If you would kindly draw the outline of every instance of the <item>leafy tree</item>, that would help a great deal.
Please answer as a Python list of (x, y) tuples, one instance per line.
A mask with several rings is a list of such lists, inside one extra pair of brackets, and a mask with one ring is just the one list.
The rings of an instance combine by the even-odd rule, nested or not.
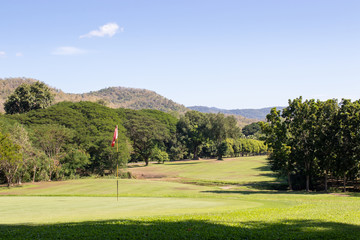
[(260, 124), (257, 122), (253, 123), (252, 123), (243, 127), (241, 131), (242, 131), (242, 133), (246, 136), (255, 135), (255, 134), (260, 132), (261, 130)]
[(17, 171), (22, 164), (23, 162), (22, 155), (19, 153), (20, 147), (19, 145), (13, 143), (10, 139), (9, 135), (5, 135), (0, 132), (0, 170), (2, 170), (3, 171), (6, 178), (8, 187), (12, 184), (13, 179)]
[(19, 184), (21, 184), (23, 176), (28, 175), (28, 164), (35, 156), (37, 151), (32, 145), (28, 135), (28, 131), (24, 127), (24, 126), (13, 120), (11, 120), (4, 118), (0, 118), (0, 128), (4, 133), (8, 134), (12, 142), (20, 147), (19, 151), (23, 158), (23, 164), (19, 167), (15, 176)]
[(208, 132), (207, 132), (210, 139), (211, 139), (219, 146), (223, 140), (224, 141), (227, 137), (227, 131), (225, 123), (225, 115), (220, 113), (216, 114), (209, 114), (209, 125)]
[(147, 167), (153, 149), (157, 143), (163, 141), (169, 137), (168, 132), (165, 125), (156, 119), (150, 118), (142, 114), (135, 114), (125, 122), (125, 126), (132, 142), (134, 154), (136, 158), (140, 160), (145, 161)]
[(193, 153), (193, 158), (198, 160), (198, 155), (201, 150), (201, 145), (205, 143), (207, 139), (208, 131), (208, 119), (206, 115), (197, 111), (187, 111), (185, 115), (181, 117), (177, 125), (177, 129), (178, 133), (182, 136), (182, 140), (185, 144), (189, 150), (189, 152)]
[(52, 159), (49, 163), (49, 180), (51, 180), (53, 171), (55, 170), (57, 176), (61, 167), (60, 160), (64, 155), (64, 146), (71, 140), (73, 132), (69, 129), (65, 127), (60, 125), (50, 124), (46, 124), (37, 126), (34, 130), (34, 138), (38, 147), (43, 150), (49, 159)]
[(319, 102), (319, 111), (317, 111), (317, 126), (315, 130), (317, 139), (316, 140), (316, 150), (315, 154), (317, 158), (321, 173), (319, 174), (324, 176), (324, 190), (328, 192), (328, 177), (333, 171), (336, 164), (336, 159), (338, 158), (336, 149), (340, 148), (339, 147), (339, 142), (338, 140), (340, 131), (337, 122), (337, 118), (339, 109), (339, 105), (337, 99), (331, 99), (324, 102)]
[(281, 175), (287, 176), (289, 190), (292, 190), (291, 174), (294, 170), (295, 165), (292, 158), (290, 156), (291, 152), (291, 148), (289, 140), (289, 133), (286, 122), (284, 120), (281, 116), (281, 111), (277, 111), (274, 107), (267, 116), (267, 123), (261, 122), (260, 125), (262, 129), (262, 132), (266, 134), (266, 138), (265, 142), (269, 147), (271, 151), (269, 157), (271, 168), (273, 171), (277, 172)]
[(46, 108), (51, 105), (54, 98), (48, 87), (44, 83), (38, 82), (34, 82), (36, 83), (30, 85), (28, 84), (23, 84), (16, 88), (13, 94), (10, 95), (4, 104), (4, 108), (7, 114), (23, 113), (31, 110), (38, 109), (42, 109)]
[(128, 161), (130, 149), (128, 138), (125, 135), (125, 129), (122, 123), (125, 119), (125, 115), (121, 109), (113, 109), (91, 102), (79, 102), (75, 103), (69, 102), (62, 102), (45, 109), (41, 109), (23, 114), (10, 115), (6, 115), (7, 118), (11, 118), (17, 120), (30, 128), (36, 129), (39, 125), (61, 125), (73, 131), (73, 137), (71, 143), (73, 149), (81, 149), (90, 154), (90, 159), (91, 163), (86, 170), (99, 174), (103, 174), (105, 170), (111, 170), (116, 169), (115, 151), (110, 146), (115, 125), (118, 125), (119, 136), (118, 140), (121, 163)]
[(289, 106), (283, 110), (283, 116), (285, 120), (289, 127), (288, 128), (291, 135), (290, 141), (292, 148), (291, 153), (292, 157), (298, 164), (303, 166), (301, 169), (306, 178), (306, 191), (308, 192), (310, 188), (310, 179), (315, 170), (317, 166), (317, 159), (315, 155), (316, 147), (316, 131), (315, 131), (317, 123), (317, 112), (319, 109), (319, 103), (312, 99), (303, 102), (301, 97), (291, 101), (289, 99)]
[(223, 141), (218, 145), (217, 150), (218, 160), (222, 160), (223, 159), (223, 155), (224, 157), (227, 153), (228, 149), (228, 145), (226, 141)]
[(169, 157), (167, 153), (165, 152), (167, 151), (162, 151), (160, 148), (156, 147), (152, 149), (151, 159), (157, 161), (159, 163), (164, 163), (165, 161), (169, 161)]
[(65, 156), (60, 160), (61, 168), (62, 172), (64, 176), (71, 177), (75, 176), (77, 170), (84, 169), (90, 162), (89, 158), (89, 154), (88, 154), (82, 150), (72, 148), (68, 150)]
[(360, 165), (360, 138), (359, 134), (360, 130), (360, 101), (351, 102), (350, 100), (344, 99), (342, 100), (336, 121), (339, 125), (338, 132), (338, 143), (339, 145), (336, 152), (337, 159), (336, 164), (335, 174), (340, 177), (341, 175), (343, 178), (343, 183), (344, 191), (346, 191), (346, 185), (347, 177), (352, 175), (351, 173), (356, 176), (358, 174)]

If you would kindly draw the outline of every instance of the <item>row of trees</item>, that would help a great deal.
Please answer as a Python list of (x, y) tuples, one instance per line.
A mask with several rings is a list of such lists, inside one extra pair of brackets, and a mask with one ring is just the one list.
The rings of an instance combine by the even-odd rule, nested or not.
[(342, 179), (345, 192), (346, 181), (355, 180), (359, 177), (360, 163), (360, 101), (351, 102), (350, 100), (343, 99), (340, 103), (335, 99), (324, 101), (307, 100), (303, 101), (301, 97), (293, 100), (289, 100), (289, 106), (281, 111), (277, 111), (275, 107), (267, 117), (267, 123), (262, 123), (262, 129), (266, 136), (266, 142), (271, 150), (270, 159), (271, 168), (280, 174), (287, 177), (290, 190), (294, 188), (305, 188), (307, 192), (312, 187), (323, 186), (326, 192), (328, 189), (329, 178)]
[(186, 157), (196, 159), (200, 157), (211, 158), (216, 157), (221, 160), (224, 156), (234, 156), (254, 154), (263, 154), (267, 152), (267, 148), (261, 141), (250, 139), (246, 139), (237, 125), (236, 119), (232, 116), (226, 116), (220, 113), (216, 114), (206, 114), (195, 111), (189, 111), (182, 116), (177, 124), (178, 141), (188, 150)]

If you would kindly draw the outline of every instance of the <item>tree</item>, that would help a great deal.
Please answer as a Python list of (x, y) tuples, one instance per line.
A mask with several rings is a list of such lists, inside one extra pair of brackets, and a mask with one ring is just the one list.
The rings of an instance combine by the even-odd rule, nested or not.
[(9, 135), (5, 135), (0, 132), (0, 170), (3, 170), (4, 173), (6, 178), (8, 187), (10, 187), (10, 186), (17, 171), (22, 164), (23, 163), (22, 156), (19, 152), (20, 148), (20, 146), (16, 144), (13, 143), (10, 139)]
[(39, 82), (34, 82), (36, 83), (30, 85), (28, 84), (23, 84), (16, 88), (13, 94), (10, 95), (4, 104), (4, 109), (7, 114), (24, 113), (36, 109), (42, 109), (46, 108), (51, 105), (54, 98), (52, 93), (51, 93), (49, 88), (43, 83)]
[(177, 130), (182, 137), (185, 144), (191, 153), (193, 153), (193, 159), (198, 159), (198, 155), (201, 150), (201, 145), (205, 143), (207, 139), (208, 129), (207, 130), (208, 123), (208, 119), (205, 114), (201, 113), (197, 111), (187, 111), (185, 115), (181, 117), (177, 125)]
[(151, 159), (157, 161), (159, 163), (164, 163), (165, 161), (169, 161), (169, 157), (167, 153), (165, 152), (167, 151), (164, 151), (157, 147), (156, 147), (152, 149)]
[(260, 122), (261, 129), (262, 127), (262, 132), (266, 135), (265, 142), (268, 146), (270, 150), (269, 160), (272, 170), (279, 173), (279, 174), (287, 177), (289, 188), (289, 190), (292, 190), (291, 174), (294, 169), (294, 163), (290, 156), (291, 152), (291, 149), (288, 129), (285, 121), (281, 116), (281, 111), (277, 111), (274, 107), (267, 116), (267, 123)]
[(140, 160), (145, 161), (146, 167), (149, 163), (149, 159), (152, 153), (153, 148), (155, 147), (156, 143), (163, 141), (169, 137), (168, 131), (165, 125), (159, 121), (153, 118), (147, 116), (143, 114), (135, 114), (125, 122), (125, 126), (128, 132), (128, 134), (133, 144), (133, 149), (135, 157)]
[(29, 138), (28, 131), (24, 127), (24, 126), (13, 120), (2, 118), (0, 121), (0, 128), (4, 134), (8, 134), (11, 141), (20, 147), (19, 152), (22, 156), (23, 160), (23, 164), (19, 167), (15, 176), (19, 184), (21, 184), (23, 176), (28, 175), (28, 167), (29, 167), (28, 163), (35, 157), (36, 153), (36, 149), (33, 147)]
[(358, 173), (360, 165), (360, 138), (359, 134), (360, 130), (360, 101), (351, 102), (350, 100), (344, 99), (342, 100), (336, 121), (338, 125), (338, 148), (336, 148), (337, 156), (336, 166), (335, 170), (335, 174), (340, 177), (343, 176), (343, 186), (345, 192), (346, 190), (346, 181), (348, 176), (352, 174), (356, 176)]
[(53, 171), (55, 170), (57, 175), (61, 167), (60, 160), (63, 156), (62, 154), (64, 149), (63, 149), (65, 145), (72, 137), (73, 132), (69, 129), (65, 127), (60, 125), (50, 124), (46, 124), (38, 126), (34, 129), (34, 137), (39, 148), (43, 150), (47, 156), (51, 160), (49, 163), (49, 180), (51, 181)]
[(243, 127), (241, 131), (242, 131), (242, 133), (246, 136), (255, 135), (255, 134), (260, 132), (261, 130), (260, 124), (257, 122), (253, 123), (252, 123)]
[(62, 166), (62, 172), (64, 176), (71, 177), (75, 176), (76, 172), (78, 169), (82, 169), (89, 164), (90, 164), (89, 155), (90, 154), (88, 154), (82, 150), (71, 148), (73, 149), (68, 150), (66, 154), (60, 161), (60, 162)]
[(310, 188), (310, 181), (311, 177), (314, 173), (314, 171), (317, 167), (317, 159), (315, 154), (316, 150), (317, 137), (316, 134), (317, 123), (317, 119), (319, 108), (319, 101), (311, 100), (302, 101), (302, 97), (292, 100), (289, 100), (289, 106), (284, 109), (282, 116), (284, 117), (290, 133), (291, 157), (293, 159), (301, 166), (300, 170), (302, 171), (306, 178), (306, 191), (308, 192)]
[(218, 160), (223, 160), (223, 156), (225, 156), (227, 154), (228, 150), (228, 145), (226, 141), (223, 141), (218, 145), (217, 150)]
[(318, 163), (321, 171), (320, 175), (323, 175), (324, 179), (324, 190), (328, 192), (328, 177), (330, 173), (334, 172), (334, 166), (336, 165), (337, 153), (336, 149), (340, 148), (339, 147), (338, 140), (340, 131), (339, 130), (337, 122), (337, 118), (339, 109), (339, 105), (337, 99), (331, 99), (324, 102), (319, 102), (319, 109), (317, 118), (316, 137), (317, 137), (316, 144), (316, 150), (315, 154), (318, 160)]

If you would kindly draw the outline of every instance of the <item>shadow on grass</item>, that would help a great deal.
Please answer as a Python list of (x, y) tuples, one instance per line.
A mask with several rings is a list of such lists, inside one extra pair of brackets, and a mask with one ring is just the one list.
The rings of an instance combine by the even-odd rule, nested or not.
[(246, 195), (257, 194), (272, 194), (270, 195), (279, 194), (301, 194), (316, 195), (320, 195), (327, 194), (329, 193), (321, 192), (311, 192), (307, 193), (304, 191), (263, 191), (259, 191), (253, 190), (255, 191), (249, 190), (210, 190), (208, 191), (202, 191), (202, 193), (206, 193), (225, 194), (242, 194)]
[(108, 221), (98, 221), (74, 223), (39, 225), (0, 225), (0, 238), (3, 239), (154, 239), (158, 240), (165, 239), (360, 239), (360, 235), (359, 226), (350, 224), (309, 220), (290, 220), (274, 222), (253, 221), (247, 222), (232, 222), (233, 226), (226, 225), (220, 222), (215, 223), (207, 221), (194, 220), (176, 221), (165, 221), (161, 220), (147, 221), (121, 220), (110, 220)]

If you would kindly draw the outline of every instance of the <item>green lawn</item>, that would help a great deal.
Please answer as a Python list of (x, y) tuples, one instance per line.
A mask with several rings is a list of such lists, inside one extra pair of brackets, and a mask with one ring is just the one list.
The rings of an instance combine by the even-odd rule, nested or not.
[(181, 178), (190, 179), (202, 180), (216, 182), (232, 183), (234, 184), (264, 182), (271, 182), (276, 181), (275, 175), (266, 164), (266, 160), (264, 156), (257, 156), (255, 157), (248, 157), (227, 159), (220, 161), (214, 159), (206, 160), (199, 160), (176, 162), (170, 162), (163, 164), (153, 164), (147, 167), (139, 167), (135, 169), (130, 168), (130, 171), (138, 174), (140, 173), (157, 176), (177, 177)]
[(144, 176), (163, 177), (155, 179), (135, 179), (119, 180), (119, 199), (116, 198), (116, 179), (86, 179), (58, 182), (30, 184), (9, 189), (0, 187), (0, 239), (360, 239), (360, 200), (357, 194), (352, 195), (294, 192), (266, 190), (260, 186), (269, 182), (273, 184), (276, 180), (266, 168), (264, 156), (247, 158), (227, 159), (223, 161), (208, 160), (176, 162), (134, 168), (130, 170)]

